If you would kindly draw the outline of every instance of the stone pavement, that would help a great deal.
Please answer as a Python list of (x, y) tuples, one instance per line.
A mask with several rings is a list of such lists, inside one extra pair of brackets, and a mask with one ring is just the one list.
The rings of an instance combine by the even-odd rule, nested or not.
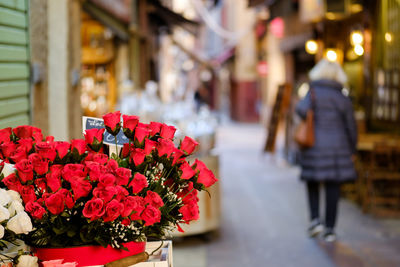
[(174, 267), (245, 267), (249, 266), (288, 267), (329, 267), (333, 266), (374, 267), (400, 266), (400, 220), (377, 219), (362, 213), (357, 206), (346, 200), (341, 200), (339, 210), (337, 229), (338, 241), (330, 245), (319, 239), (309, 239), (306, 234), (308, 218), (304, 185), (298, 180), (299, 171), (297, 167), (290, 166), (273, 156), (261, 154), (266, 134), (260, 125), (252, 124), (229, 124), (219, 128), (217, 142), (217, 152), (220, 156), (220, 175), (222, 206), (222, 222), (219, 231), (200, 236), (187, 237), (181, 240), (174, 240)]

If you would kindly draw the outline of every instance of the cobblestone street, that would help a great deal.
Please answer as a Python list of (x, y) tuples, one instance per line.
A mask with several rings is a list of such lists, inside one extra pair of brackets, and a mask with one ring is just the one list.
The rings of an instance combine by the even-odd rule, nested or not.
[(379, 219), (363, 214), (356, 205), (346, 200), (341, 200), (337, 227), (338, 241), (333, 244), (328, 244), (319, 239), (309, 239), (306, 233), (308, 213), (307, 212), (304, 185), (298, 180), (299, 168), (288, 165), (275, 157), (261, 153), (265, 138), (264, 128), (255, 124), (229, 124), (219, 128), (217, 144), (217, 152), (220, 156), (220, 175), (222, 206), (222, 221), (220, 231), (202, 236), (194, 236), (174, 241), (174, 267), (195, 267), (274, 266), (287, 267), (291, 266), (324, 267), (336, 266), (371, 267), (400, 266), (400, 220)]

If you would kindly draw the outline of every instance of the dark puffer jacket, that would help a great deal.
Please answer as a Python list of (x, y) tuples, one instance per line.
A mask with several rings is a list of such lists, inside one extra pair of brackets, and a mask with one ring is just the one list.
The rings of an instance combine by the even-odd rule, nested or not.
[[(357, 136), (357, 132), (351, 100), (342, 94), (342, 85), (334, 81), (326, 80), (311, 81), (310, 87), (313, 88), (315, 95), (314, 125), (315, 129), (315, 145), (311, 148), (302, 150), (300, 154), (300, 164), (302, 168), (301, 175), (301, 180), (312, 181), (335, 181), (342, 182), (354, 180), (356, 176), (353, 162), (351, 157), (356, 152)], [(311, 99), (310, 92), (296, 105), (296, 112), (304, 119), (307, 111), (311, 106)]]

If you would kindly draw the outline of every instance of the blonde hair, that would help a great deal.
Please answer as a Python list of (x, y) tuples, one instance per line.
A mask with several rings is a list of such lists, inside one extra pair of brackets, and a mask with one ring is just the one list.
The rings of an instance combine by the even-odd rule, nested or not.
[(341, 83), (342, 85), (346, 83), (347, 81), (347, 76), (339, 64), (340, 63), (328, 61), (327, 59), (322, 59), (313, 67), (309, 73), (309, 77), (311, 81), (320, 80), (322, 79), (331, 80)]

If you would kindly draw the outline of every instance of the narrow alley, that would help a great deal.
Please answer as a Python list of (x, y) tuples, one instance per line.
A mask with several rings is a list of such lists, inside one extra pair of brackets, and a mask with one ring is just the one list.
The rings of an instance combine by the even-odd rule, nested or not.
[(400, 220), (379, 219), (363, 214), (357, 206), (346, 200), (341, 200), (337, 227), (338, 241), (332, 244), (326, 243), (321, 239), (310, 239), (307, 235), (308, 218), (304, 185), (298, 180), (299, 168), (288, 165), (274, 156), (261, 154), (266, 131), (258, 124), (227, 124), (218, 130), (217, 152), (220, 156), (220, 176), (222, 203), (222, 219), (220, 231), (204, 236), (187, 237), (174, 243), (174, 267), (206, 267), (266, 266), (273, 267), (308, 266), (329, 267), (333, 266), (372, 267), (400, 266)]

